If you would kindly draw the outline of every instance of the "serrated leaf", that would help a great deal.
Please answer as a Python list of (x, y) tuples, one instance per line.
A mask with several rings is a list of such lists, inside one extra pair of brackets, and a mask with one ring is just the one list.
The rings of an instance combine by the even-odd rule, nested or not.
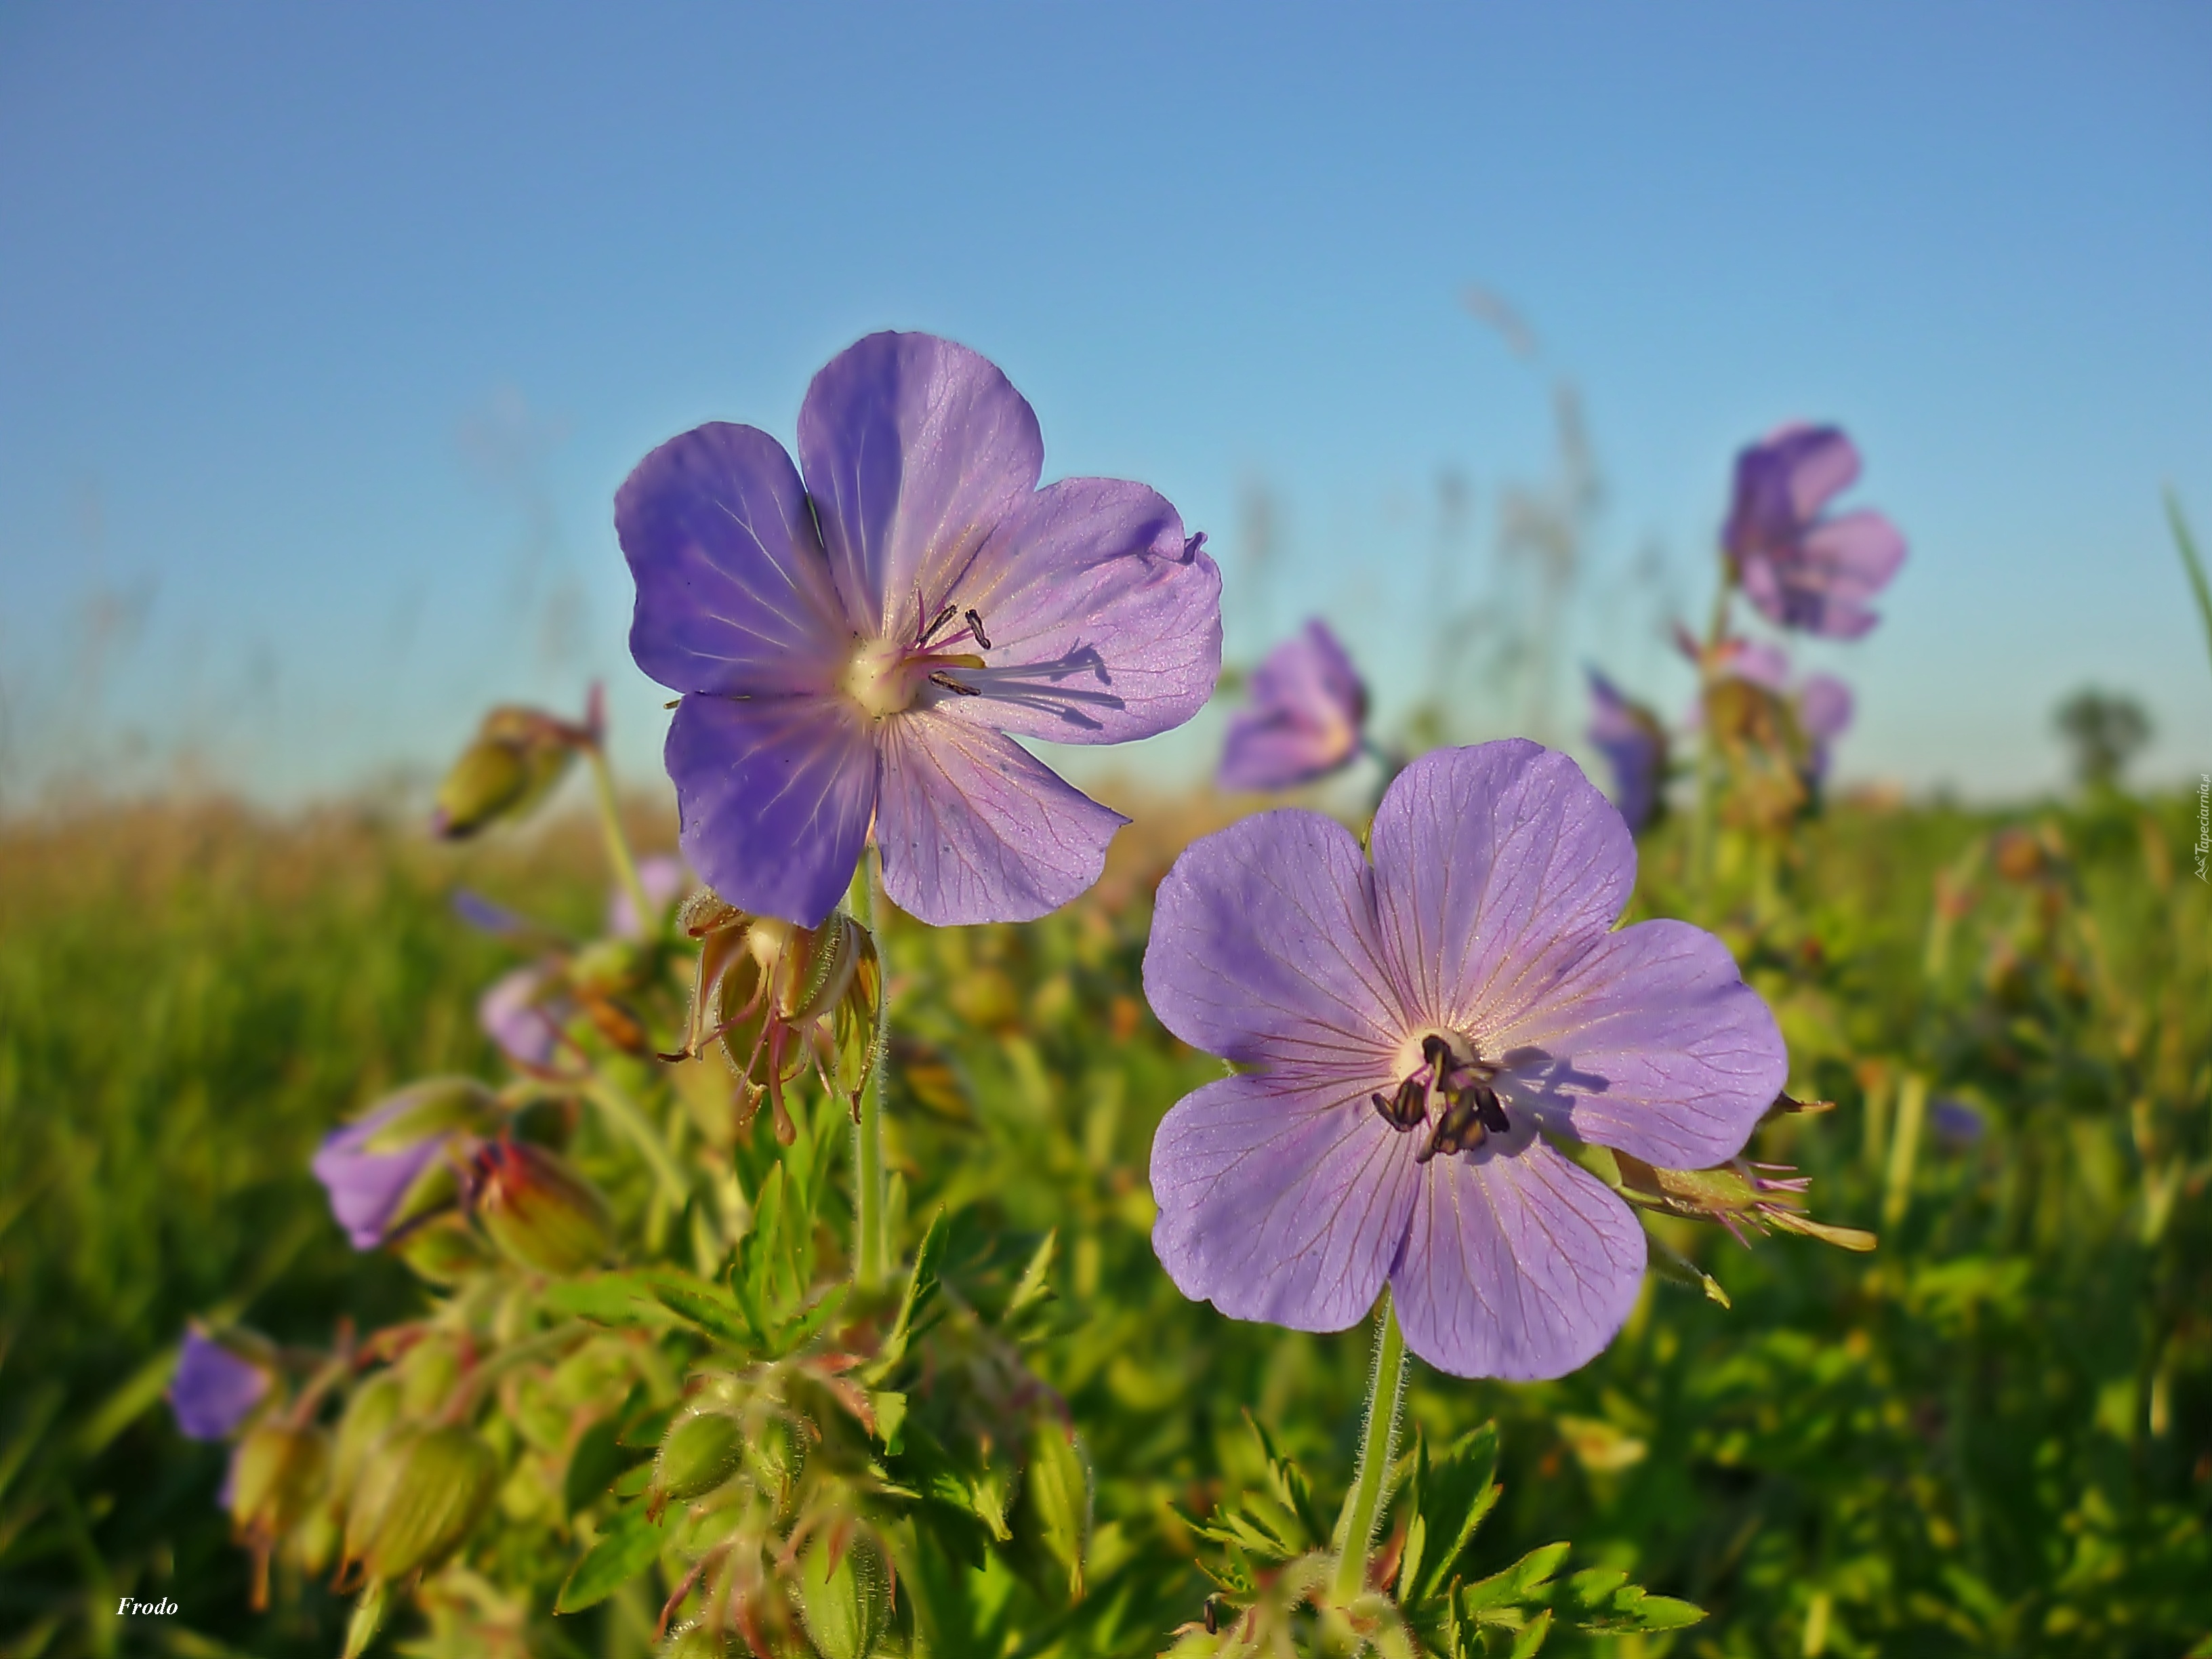
[(876, 1437), (889, 1454), (896, 1455), (902, 1449), (902, 1432), (908, 1409), (908, 1395), (897, 1391), (880, 1390), (869, 1392), (868, 1397), (876, 1421)]
[(1031, 1256), (999, 1322), (1003, 1326), (1012, 1324), (1022, 1313), (1049, 1298), (1051, 1293), (1048, 1275), (1056, 1250), (1057, 1231), (1049, 1231)]
[(878, 1357), (866, 1370), (872, 1381), (884, 1378), (903, 1357), (918, 1323), (939, 1287), (940, 1269), (951, 1230), (946, 1213), (942, 1207), (933, 1214), (920, 1243), (891, 1328), (879, 1346)]
[(757, 1346), (759, 1334), (736, 1298), (714, 1286), (673, 1269), (654, 1275), (649, 1283), (652, 1294), (660, 1304), (720, 1341), (746, 1349)]
[(559, 1593), (555, 1609), (557, 1613), (573, 1613), (597, 1604), (652, 1565), (659, 1555), (664, 1533), (659, 1523), (647, 1519), (643, 1504), (635, 1504), (618, 1512), (605, 1532), (577, 1564)]
[(1425, 1540), (1417, 1577), (1401, 1572), (1401, 1604), (1412, 1607), (1438, 1594), (1449, 1583), (1474, 1536), (1495, 1504), (1502, 1490), (1494, 1480), (1498, 1449), (1498, 1433), (1494, 1422), (1481, 1425), (1432, 1459), (1424, 1442), (1417, 1443), (1413, 1504), (1425, 1527)]
[(1521, 1631), (1510, 1650), (1510, 1659), (1530, 1659), (1541, 1650), (1549, 1634), (1553, 1616), (1549, 1609), (1544, 1609)]
[(543, 1292), (543, 1304), (552, 1311), (620, 1328), (665, 1329), (672, 1323), (668, 1311), (661, 1307), (638, 1278), (627, 1273), (606, 1273), (550, 1283)]
[(1571, 1545), (1562, 1542), (1538, 1547), (1501, 1571), (1463, 1588), (1461, 1593), (1462, 1607), (1471, 1615), (1486, 1623), (1485, 1614), (1519, 1607), (1538, 1601), (1549, 1592), (1551, 1577), (1569, 1551)]

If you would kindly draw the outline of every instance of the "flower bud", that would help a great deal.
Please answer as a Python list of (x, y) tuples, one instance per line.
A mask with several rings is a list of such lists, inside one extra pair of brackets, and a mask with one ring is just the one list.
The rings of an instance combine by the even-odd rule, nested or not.
[(477, 736), (443, 780), (436, 795), (432, 822), (433, 832), (447, 839), (466, 838), (500, 818), (520, 817), (535, 806), (560, 781), (580, 744), (589, 740), (588, 733), (537, 711), (505, 705), (487, 714)]
[(779, 1414), (766, 1417), (744, 1441), (743, 1454), (746, 1466), (764, 1491), (779, 1493), (798, 1480), (805, 1462), (805, 1443), (795, 1424)]
[(433, 1285), (451, 1286), (489, 1267), (495, 1260), (481, 1241), (458, 1216), (449, 1216), (410, 1231), (393, 1246), (394, 1252), (417, 1276)]
[(684, 1625), (671, 1634), (659, 1650), (660, 1659), (735, 1659), (750, 1652), (730, 1632), (714, 1629), (698, 1620)]
[(744, 1435), (738, 1419), (725, 1412), (708, 1410), (680, 1416), (669, 1429), (658, 1451), (653, 1480), (654, 1491), (663, 1498), (681, 1502), (704, 1495), (726, 1483), (744, 1462)]
[(331, 1468), (331, 1492), (341, 1506), (348, 1501), (370, 1452), (399, 1418), (403, 1404), (403, 1382), (397, 1374), (387, 1370), (366, 1380), (354, 1393), (339, 1420)]
[(433, 1334), (414, 1344), (394, 1369), (402, 1388), (402, 1401), (405, 1415), (420, 1418), (432, 1415), (445, 1406), (459, 1378), (461, 1366), (459, 1348), (450, 1338)]
[(800, 1616), (807, 1637), (823, 1659), (868, 1659), (886, 1631), (891, 1613), (890, 1580), (881, 1549), (872, 1537), (856, 1529), (840, 1541), (821, 1533), (813, 1536), (804, 1558), (795, 1589)]
[(471, 1165), (472, 1208), (479, 1223), (501, 1250), (520, 1266), (553, 1276), (569, 1276), (600, 1263), (609, 1253), (612, 1227), (605, 1200), (564, 1158), (536, 1146), (502, 1139), (482, 1146)]
[(292, 1530), (319, 1496), (331, 1459), (328, 1438), (319, 1429), (264, 1424), (245, 1436), (232, 1461), (229, 1485), (230, 1516), (241, 1534), (271, 1540)]
[(497, 1460), (475, 1433), (459, 1425), (428, 1429), (410, 1425), (391, 1432), (370, 1456), (349, 1505), (344, 1543), (347, 1559), (359, 1563), (372, 1583), (392, 1583), (440, 1565), (461, 1546), (495, 1492), (498, 1476)]

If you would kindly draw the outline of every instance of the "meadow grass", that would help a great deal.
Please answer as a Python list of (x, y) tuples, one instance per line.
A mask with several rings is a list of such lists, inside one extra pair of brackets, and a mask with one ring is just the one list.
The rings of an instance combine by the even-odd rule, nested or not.
[[(1707, 1623), (1618, 1653), (2179, 1653), (2212, 1626), (2212, 905), (2191, 871), (2194, 799), (2095, 800), (2002, 814), (1844, 803), (1806, 829), (1781, 866), (1729, 869), (1710, 913), (1784, 1023), (1796, 1092), (1836, 1101), (1835, 1112), (1772, 1125), (1754, 1152), (1813, 1175), (1814, 1213), (1883, 1235), (1872, 1257), (1660, 1224), (1734, 1304), (1656, 1279), (1621, 1340), (1583, 1372), (1534, 1388), (1464, 1383), (1415, 1368), (1410, 1416), (1433, 1439), (1495, 1416), (1505, 1432), (1504, 1498), (1480, 1547), (1496, 1565), (1556, 1538), (1710, 1609)], [(0, 826), (0, 1652), (331, 1652), (343, 1610), (315, 1585), (289, 1583), (269, 1615), (246, 1612), (246, 1567), (213, 1502), (223, 1455), (179, 1437), (159, 1400), (185, 1320), (239, 1316), (280, 1340), (325, 1342), (339, 1320), (387, 1321), (421, 1294), (395, 1262), (348, 1249), (306, 1167), (319, 1137), (391, 1085), (432, 1071), (495, 1072), (472, 1004), (514, 952), (452, 915), (456, 884), (587, 933), (606, 890), (591, 826), (569, 820), (454, 851), (365, 806), (278, 819), (214, 800), (79, 812)], [(1218, 1066), (1166, 1037), (1144, 1006), (1139, 975), (1152, 887), (1178, 846), (1230, 811), (1200, 798), (1147, 809), (1093, 896), (1028, 927), (884, 928), (899, 1012), (890, 1152), (912, 1195), (902, 1227), (941, 1202), (961, 1214), (955, 1258), (978, 1282), (1054, 1231), (1058, 1323), (1036, 1363), (1074, 1414), (1097, 1480), (1086, 1650), (1151, 1654), (1205, 1596), (1192, 1522), (1256, 1475), (1248, 1413), (1336, 1489), (1348, 1478), (1368, 1354), (1364, 1331), (1320, 1338), (1233, 1323), (1180, 1299), (1150, 1255), (1146, 1156), (1158, 1116)], [(1695, 916), (1670, 827), (1648, 848), (1641, 910)], [(122, 1595), (178, 1601), (174, 1620), (126, 1626), (103, 1613)], [(598, 1650), (643, 1650), (611, 1623)], [(665, 817), (641, 803), (647, 845)]]

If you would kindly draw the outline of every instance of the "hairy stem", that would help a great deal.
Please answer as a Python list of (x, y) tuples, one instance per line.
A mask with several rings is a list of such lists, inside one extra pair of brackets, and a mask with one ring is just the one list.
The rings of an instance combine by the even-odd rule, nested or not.
[[(855, 1287), (865, 1291), (882, 1286), (888, 1277), (890, 1254), (885, 1234), (887, 1214), (882, 1115), (884, 1051), (888, 1046), (888, 991), (884, 1009), (884, 1038), (862, 1087), (858, 1120), (854, 1122), (853, 1279)], [(877, 864), (872, 854), (864, 854), (852, 884), (849, 901), (856, 920), (873, 933), (876, 914)]]
[(1335, 1601), (1343, 1606), (1364, 1591), (1369, 1556), (1388, 1488), (1404, 1387), (1404, 1345), (1388, 1285), (1381, 1296), (1374, 1364), (1354, 1481), (1340, 1524), (1341, 1538), (1334, 1587)]

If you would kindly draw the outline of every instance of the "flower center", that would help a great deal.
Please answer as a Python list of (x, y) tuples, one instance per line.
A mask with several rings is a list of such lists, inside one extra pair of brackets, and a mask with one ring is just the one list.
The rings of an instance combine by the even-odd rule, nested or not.
[[(986, 659), (974, 652), (951, 649), (970, 641), (988, 651), (991, 647), (981, 617), (973, 608), (960, 613), (949, 604), (908, 643), (888, 639), (856, 640), (839, 687), (872, 720), (906, 711), (922, 696), (925, 684), (958, 696), (979, 696), (978, 688), (954, 677), (954, 671), (982, 670)], [(964, 621), (965, 626), (946, 635), (946, 625)]]
[(1431, 1030), (1408, 1037), (1400, 1054), (1401, 1083), (1390, 1097), (1375, 1092), (1370, 1097), (1376, 1113), (1399, 1133), (1413, 1133), (1435, 1119), (1433, 1130), (1415, 1157), (1424, 1164), (1439, 1153), (1455, 1153), (1477, 1147), (1492, 1133), (1505, 1133), (1510, 1127), (1504, 1105), (1492, 1085), (1498, 1068), (1481, 1061), (1472, 1042), (1455, 1033)]

